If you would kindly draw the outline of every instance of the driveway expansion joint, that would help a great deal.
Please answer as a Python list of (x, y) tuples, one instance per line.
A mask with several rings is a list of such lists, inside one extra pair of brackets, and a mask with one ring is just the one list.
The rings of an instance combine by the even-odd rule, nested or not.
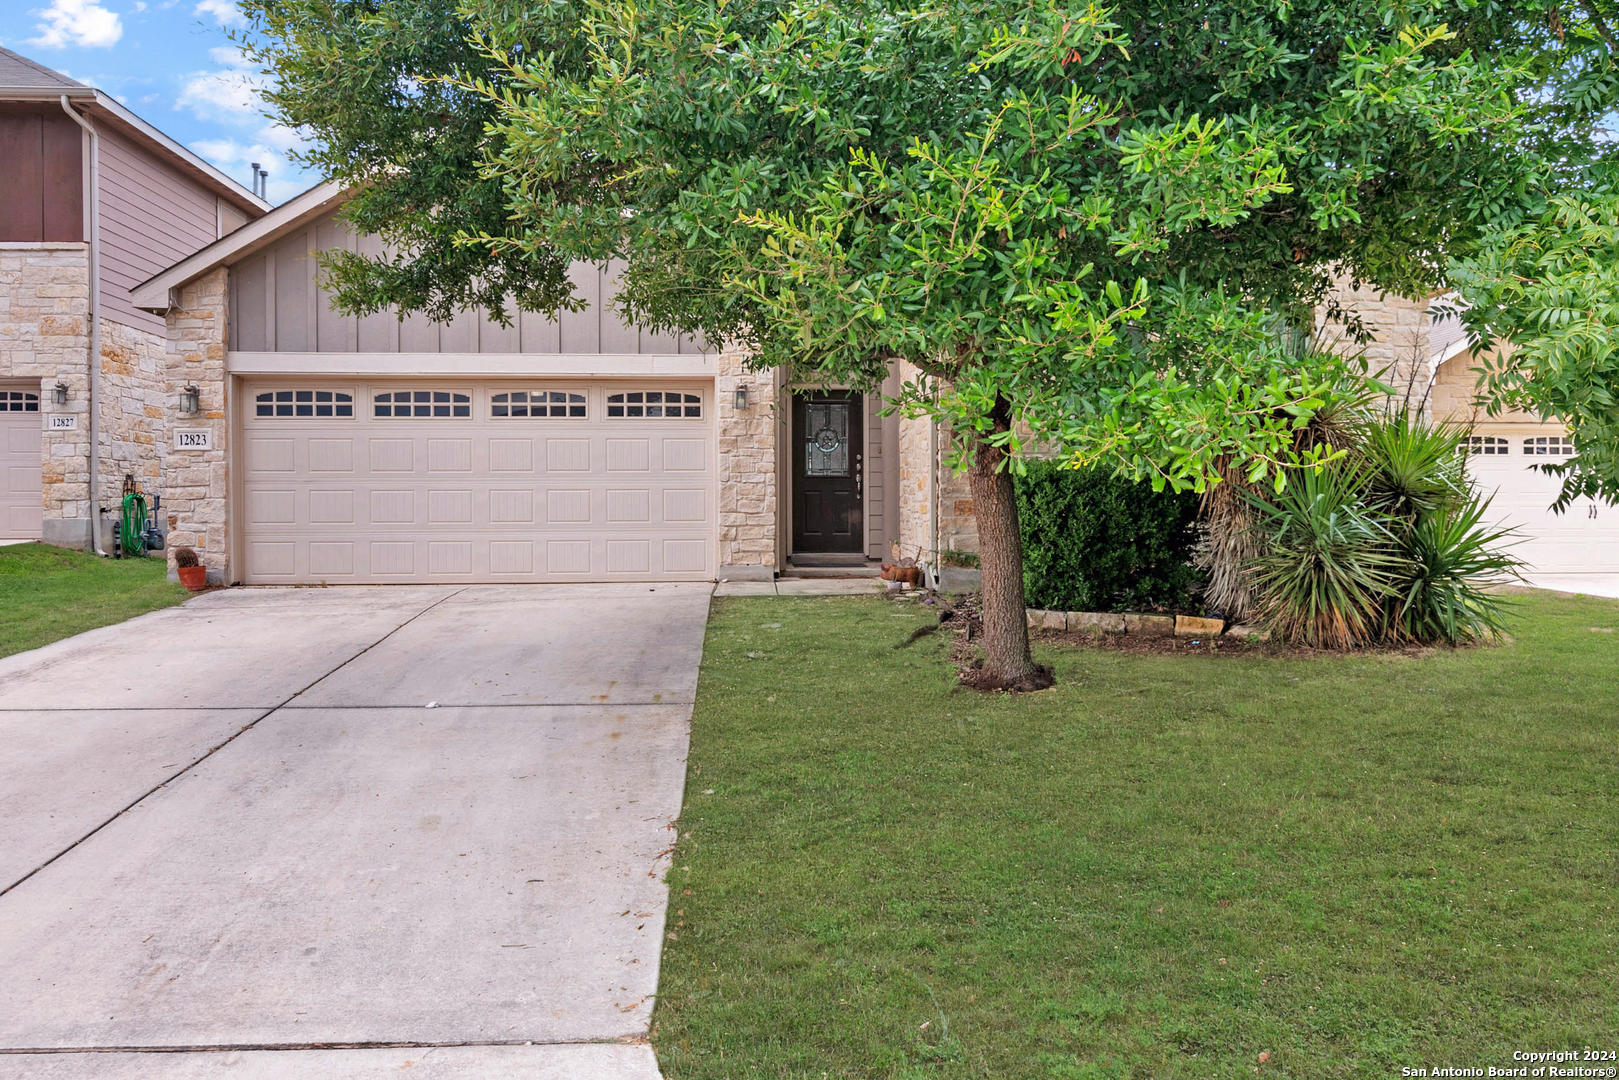
[[(464, 590), (458, 590), (442, 597), (405, 620), (383, 635), (295, 692), (282, 702), (264, 709), (262, 713), (188, 764), (144, 792), (63, 849), (0, 890), (1, 899), (120, 818), (151, 796), (200, 765), (290, 702), (353, 662), (416, 620)], [(43, 713), (56, 710), (32, 710)]]

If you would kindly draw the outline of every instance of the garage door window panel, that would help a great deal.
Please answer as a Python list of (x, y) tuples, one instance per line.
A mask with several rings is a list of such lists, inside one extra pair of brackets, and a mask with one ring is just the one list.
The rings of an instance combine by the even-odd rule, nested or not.
[(702, 415), (701, 395), (669, 391), (627, 391), (620, 393), (612, 394), (607, 397), (607, 415), (609, 419), (650, 418), (675, 419), (700, 419)]
[(1544, 436), (1524, 439), (1524, 455), (1529, 456), (1572, 456), (1575, 452), (1572, 441), (1562, 436)]
[(471, 392), (430, 390), (379, 392), (373, 396), (374, 416), (379, 418), (452, 419), (471, 417)]
[(1471, 436), (1461, 445), (1465, 454), (1472, 455), (1494, 456), (1510, 454), (1510, 441), (1504, 437), (1486, 436)]
[(255, 395), (255, 416), (265, 418), (318, 418), (345, 419), (354, 417), (353, 395), (347, 392), (307, 389), (290, 389), (261, 392)]
[(0, 411), (35, 413), (39, 412), (39, 394), (23, 391), (5, 391), (0, 393)]
[(492, 395), (490, 415), (495, 419), (528, 418), (587, 419), (587, 401), (585, 393), (569, 391), (514, 391)]

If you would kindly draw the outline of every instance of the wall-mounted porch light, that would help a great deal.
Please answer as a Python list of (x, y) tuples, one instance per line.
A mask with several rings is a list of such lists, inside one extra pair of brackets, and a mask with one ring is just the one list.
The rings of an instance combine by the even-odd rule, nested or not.
[(749, 386), (746, 384), (742, 384), (736, 387), (734, 394), (734, 409), (741, 411), (745, 411), (750, 408), (749, 393)]
[(55, 405), (66, 405), (68, 398), (68, 388), (66, 384), (62, 382), (58, 382), (54, 387), (52, 391), (52, 400)]
[(194, 385), (187, 385), (182, 390), (180, 396), (180, 412), (184, 415), (195, 415), (200, 412), (200, 392), (198, 387)]

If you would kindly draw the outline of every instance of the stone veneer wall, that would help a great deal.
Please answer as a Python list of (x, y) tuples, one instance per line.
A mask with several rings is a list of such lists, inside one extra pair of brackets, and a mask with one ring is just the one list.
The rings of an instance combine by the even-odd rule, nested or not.
[(112, 509), (121, 505), (123, 477), (133, 474), (143, 494), (163, 494), (163, 461), (167, 450), (170, 421), (178, 399), (166, 395), (166, 338), (149, 331), (102, 319), (101, 330), (101, 456), (99, 476), (100, 497), (97, 504)]
[[(93, 502), (89, 490), (89, 382), (86, 365), (89, 342), (89, 291), (88, 246), (82, 243), (0, 243), (0, 378), (35, 380), (41, 395), (41, 457), (45, 541), (73, 547), (90, 546), (90, 526), (96, 506), (117, 507), (125, 473), (134, 473), (146, 493), (161, 491), (161, 461), (165, 444), (162, 394), (165, 345), (163, 338), (143, 330), (101, 319), (100, 441), (99, 489)], [(69, 414), (79, 417), (74, 430), (46, 430), (43, 416)], [(59, 406), (49, 399), (58, 381), (68, 386), (68, 404)]]
[(1341, 303), (1358, 314), (1374, 338), (1363, 347), (1340, 337), (1343, 328), (1322, 323), (1321, 330), (1329, 340), (1338, 339), (1338, 348), (1347, 353), (1361, 353), (1366, 357), (1369, 373), (1377, 374), (1400, 391), (1397, 400), (1404, 400), (1409, 386), (1409, 399), (1414, 406), (1423, 401), (1431, 377), (1430, 342), (1431, 325), (1426, 313), (1429, 301), (1415, 301), (1391, 294), (1381, 294), (1373, 288), (1352, 289), (1347, 282), (1341, 282), (1336, 292)]
[[(87, 356), (89, 294), (87, 245), (79, 243), (0, 243), (0, 378), (33, 380), (41, 395), (41, 419), (44, 532), (48, 541), (83, 547), (89, 542), (88, 450), (89, 436)], [(43, 414), (78, 414), (77, 427), (71, 431), (45, 431)], [(49, 394), (59, 380), (70, 388), (66, 406), (52, 404)]]
[[(745, 353), (723, 352), (718, 360), (715, 389), (718, 448), (718, 577), (734, 579), (772, 579), (777, 568), (777, 477), (778, 417), (772, 406), (777, 399), (775, 371), (749, 371), (745, 365)], [(744, 383), (749, 386), (750, 408), (745, 412), (735, 409), (735, 390)]]
[[(938, 549), (978, 551), (978, 538), (969, 481), (965, 474), (957, 474), (949, 465), (949, 430), (939, 429), (936, 442), (930, 441), (931, 421), (924, 419), (902, 419), (899, 423), (899, 487), (897, 505), (899, 517), (898, 540), (901, 557), (918, 558), (922, 564), (932, 565), (936, 554), (932, 525), (932, 477), (937, 474), (937, 499)], [(919, 376), (917, 368), (906, 362), (900, 363), (900, 381), (911, 381)], [(936, 445), (938, 458), (935, 466), (930, 456)]]
[(228, 531), (229, 454), (228, 383), (226, 372), (227, 309), (226, 299), (227, 271), (220, 267), (182, 288), (178, 306), (168, 311), (165, 399), (177, 403), (181, 389), (189, 383), (199, 387), (202, 411), (197, 417), (176, 418), (170, 427), (212, 431), (212, 448), (205, 451), (170, 451), (166, 456), (164, 474), (164, 507), (168, 536), (168, 556), (171, 567), (176, 546), (194, 547), (208, 569), (210, 582), (229, 583), (234, 580)]

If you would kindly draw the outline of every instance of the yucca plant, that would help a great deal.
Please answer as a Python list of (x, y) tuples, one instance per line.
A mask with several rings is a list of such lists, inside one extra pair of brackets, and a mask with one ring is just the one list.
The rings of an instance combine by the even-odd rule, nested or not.
[(1410, 524), (1427, 514), (1445, 511), (1465, 501), (1469, 493), (1459, 449), (1464, 431), (1451, 425), (1430, 425), (1404, 409), (1369, 420), (1361, 425), (1356, 449), (1368, 469), (1365, 502), (1369, 508)]
[[(1204, 543), (1196, 564), (1205, 573), (1204, 598), (1207, 607), (1233, 621), (1243, 621), (1255, 610), (1256, 586), (1251, 570), (1256, 560), (1266, 549), (1266, 537), (1256, 518), (1255, 503), (1266, 501), (1263, 486), (1250, 482), (1243, 470), (1224, 460), (1219, 465), (1221, 481), (1207, 487), (1199, 502), (1204, 528)], [(1344, 378), (1327, 400), (1294, 435), (1294, 449), (1300, 453), (1322, 446), (1334, 451), (1349, 451), (1355, 446), (1376, 394), (1389, 389), (1364, 376), (1363, 365), (1356, 359), (1346, 368)], [(1279, 321), (1277, 331), (1305, 367), (1311, 355), (1336, 350), (1339, 344), (1320, 330), (1315, 333), (1291, 332)]]
[(1316, 469), (1300, 469), (1290, 474), (1282, 491), (1268, 499), (1250, 498), (1261, 530), (1268, 536), (1267, 548), (1255, 566), (1254, 581), (1260, 596), (1259, 613), (1278, 637), (1292, 643), (1329, 648), (1347, 648), (1370, 643), (1384, 633), (1387, 597), (1409, 570), (1398, 540), (1379, 516), (1363, 508), (1370, 472), (1360, 463), (1343, 463)]
[(1496, 638), (1502, 633), (1510, 601), (1494, 589), (1518, 578), (1521, 562), (1502, 550), (1514, 533), (1509, 529), (1491, 529), (1483, 524), (1489, 502), (1470, 495), (1464, 501), (1422, 514), (1406, 532), (1403, 545), (1406, 566), (1391, 605), (1391, 628), (1408, 641), (1456, 644)]

